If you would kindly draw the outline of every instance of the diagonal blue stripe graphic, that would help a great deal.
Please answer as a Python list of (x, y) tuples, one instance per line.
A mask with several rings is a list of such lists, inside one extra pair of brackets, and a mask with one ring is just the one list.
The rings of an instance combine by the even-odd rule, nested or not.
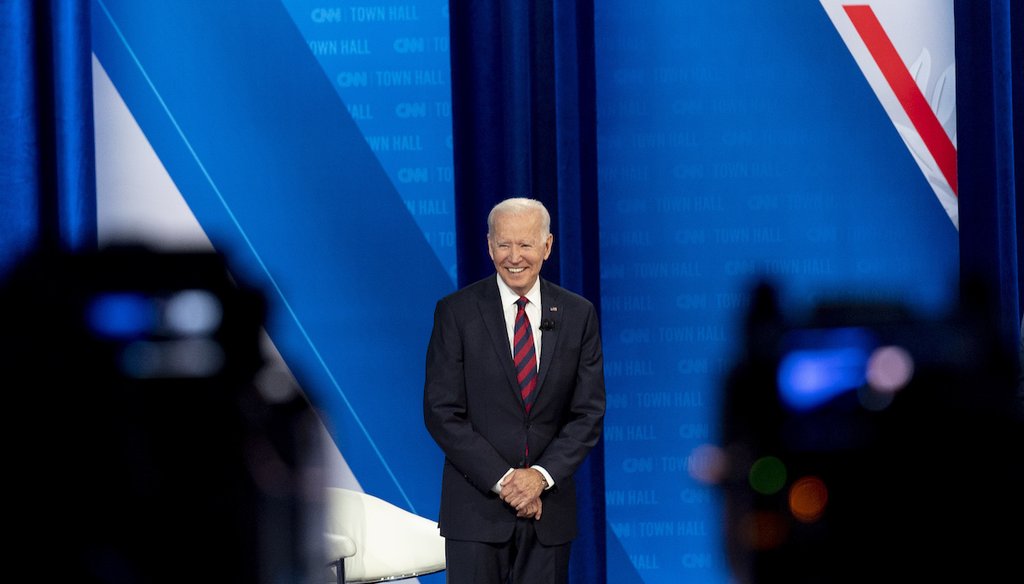
[(224, 208), (234, 226), (285, 307), (321, 366), (369, 442), (375, 453), (400, 492), (411, 510), (416, 510), (414, 506), (366, 428), (363, 422), (325, 361), (289, 302), (286, 295), (252, 243), (245, 229), (240, 223), (198, 155), (194, 149), (158, 90), (102, 0), (96, 0), (113, 28), (159, 103), (204, 177)]
[[(435, 506), (441, 456), (421, 425), (422, 358), (435, 299), (452, 289), (452, 283), (308, 51), (285, 12), (274, 2), (247, 3), (245, 11), (232, 10), (226, 3), (169, 3), (157, 8), (119, 0), (96, 0), (94, 50), (207, 234), (244, 276), (272, 291), (268, 331), (317, 408), (363, 487), (383, 498), (403, 501), (411, 511)], [(412, 283), (419, 293), (407, 297)]]

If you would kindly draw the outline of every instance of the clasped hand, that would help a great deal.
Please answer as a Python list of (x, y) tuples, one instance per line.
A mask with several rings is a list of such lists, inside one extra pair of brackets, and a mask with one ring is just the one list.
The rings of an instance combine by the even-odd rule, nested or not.
[(518, 517), (531, 517), (536, 520), (541, 519), (542, 503), (540, 496), (544, 489), (545, 481), (540, 472), (534, 469), (523, 468), (516, 469), (502, 481), (500, 495), (503, 501), (516, 509)]

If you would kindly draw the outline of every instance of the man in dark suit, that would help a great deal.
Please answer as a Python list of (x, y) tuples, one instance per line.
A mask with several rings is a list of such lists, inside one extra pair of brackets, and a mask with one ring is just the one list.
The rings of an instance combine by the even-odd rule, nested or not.
[(454, 584), (566, 583), (571, 540), (576, 536), (576, 499), (573, 475), (601, 434), (605, 409), (603, 358), (596, 312), (590, 301), (540, 278), (540, 268), (553, 249), (549, 213), (539, 201), (513, 197), (496, 205), (488, 217), (488, 248), (497, 273), (439, 300), (436, 307), (433, 330), (427, 351), (424, 409), (426, 427), (445, 454), (439, 522), (442, 536), (446, 537), (447, 581)]

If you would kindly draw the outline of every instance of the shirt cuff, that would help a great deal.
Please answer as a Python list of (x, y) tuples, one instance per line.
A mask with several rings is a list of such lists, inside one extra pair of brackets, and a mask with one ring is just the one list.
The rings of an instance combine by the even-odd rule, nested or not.
[(499, 481), (492, 486), (492, 491), (497, 494), (501, 493), (502, 482), (516, 469), (510, 467), (509, 470), (503, 475)]
[(534, 465), (529, 467), (541, 473), (547, 483), (544, 490), (548, 490), (554, 486), (554, 482), (551, 476), (546, 469), (538, 465)]

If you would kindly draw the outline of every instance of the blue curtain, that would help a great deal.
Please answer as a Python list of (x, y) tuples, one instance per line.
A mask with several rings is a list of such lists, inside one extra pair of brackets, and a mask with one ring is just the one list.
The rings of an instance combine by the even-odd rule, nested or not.
[[(494, 0), (450, 0), (451, 58), (458, 279), (460, 287), (494, 272), (486, 247), (486, 216), (492, 206), (508, 196), (530, 196), (544, 202), (551, 214), (556, 249), (543, 268), (545, 277), (587, 297), (600, 309), (595, 123), (593, 5), (591, 0), (529, 0), (521, 2), (501, 2)], [(580, 535), (573, 544), (570, 581), (590, 584), (606, 582), (603, 443), (599, 443), (577, 474)]]
[(957, 113), (961, 275), (965, 284), (979, 284), (987, 295), (1010, 354), (1017, 352), (1021, 329), (1021, 307), (1024, 303), (1024, 287), (1021, 283), (1024, 235), (1024, 219), (1018, 197), (1024, 193), (1024, 4), (1016, 0), (957, 0), (954, 13), (957, 72)]
[(76, 249), (95, 245), (96, 231), (90, 35), (90, 10), (88, 0), (3, 0), (0, 4), (0, 170), (0, 190), (3, 194), (3, 204), (0, 208), (0, 274), (5, 272), (24, 255), (33, 250)]

